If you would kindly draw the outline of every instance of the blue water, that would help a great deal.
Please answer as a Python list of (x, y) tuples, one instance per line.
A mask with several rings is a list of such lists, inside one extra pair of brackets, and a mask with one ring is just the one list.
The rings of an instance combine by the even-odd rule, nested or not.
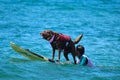
[[(0, 0), (0, 80), (120, 80), (120, 25), (120, 0), (64, 0)], [(73, 40), (80, 34), (82, 33), (84, 35), (82, 39), (79, 43), (79, 44), (84, 45), (84, 46), (86, 50), (85, 54), (90, 58), (96, 67), (92, 68), (78, 65), (60, 65), (47, 62), (38, 61), (36, 60), (30, 60), (18, 54), (10, 47), (9, 43), (12, 41), (21, 46), (25, 48), (29, 48), (32, 51), (45, 56), (49, 58), (51, 58), (51, 48), (50, 43), (41, 38), (42, 37), (38, 34), (42, 31), (45, 30), (48, 29), (71, 36)], [(62, 53), (61, 57), (61, 61), (65, 61), (65, 60)], [(72, 62), (74, 60), (70, 57), (72, 56), (70, 54), (69, 56)], [(56, 59), (57, 57), (57, 52), (56, 54)]]

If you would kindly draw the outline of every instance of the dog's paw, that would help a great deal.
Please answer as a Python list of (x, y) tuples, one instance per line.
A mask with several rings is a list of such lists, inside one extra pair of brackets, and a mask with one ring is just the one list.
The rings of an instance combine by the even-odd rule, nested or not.
[(65, 64), (71, 64), (73, 62), (69, 61), (66, 61)]
[(80, 60), (77, 60), (77, 64), (81, 63), (80, 62)]
[(59, 60), (55, 60), (55, 63), (58, 64), (61, 62)]
[(59, 60), (55, 60), (55, 62), (61, 62)]

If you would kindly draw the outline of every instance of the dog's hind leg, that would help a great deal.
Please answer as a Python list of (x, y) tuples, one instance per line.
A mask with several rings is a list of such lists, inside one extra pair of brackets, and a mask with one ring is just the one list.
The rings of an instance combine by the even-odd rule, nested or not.
[(74, 64), (76, 64), (76, 60), (75, 56), (76, 58), (75, 51), (74, 49), (71, 53), (72, 53), (73, 61), (74, 59)]
[(76, 63), (76, 57), (75, 59), (76, 56), (75, 47), (73, 43), (72, 42), (71, 47), (72, 45), (71, 52), (74, 62), (75, 65)]
[(64, 49), (64, 56), (67, 62), (68, 60), (69, 62), (68, 54)]
[(76, 64), (76, 60), (74, 54), (73, 56), (74, 64)]

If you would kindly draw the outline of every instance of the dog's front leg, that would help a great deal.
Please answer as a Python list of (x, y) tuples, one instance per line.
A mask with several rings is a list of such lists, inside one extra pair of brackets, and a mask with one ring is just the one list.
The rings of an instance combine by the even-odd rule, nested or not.
[(58, 61), (60, 61), (61, 49), (58, 49)]
[(55, 53), (55, 49), (53, 47), (52, 49), (52, 60), (54, 60)]

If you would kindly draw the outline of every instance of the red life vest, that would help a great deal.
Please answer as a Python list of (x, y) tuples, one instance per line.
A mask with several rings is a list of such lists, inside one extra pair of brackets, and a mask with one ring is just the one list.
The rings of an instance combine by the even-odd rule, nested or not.
[(61, 34), (59, 34), (58, 42), (59, 41), (66, 41), (64, 42), (69, 41), (71, 40), (70, 36), (65, 35)]

